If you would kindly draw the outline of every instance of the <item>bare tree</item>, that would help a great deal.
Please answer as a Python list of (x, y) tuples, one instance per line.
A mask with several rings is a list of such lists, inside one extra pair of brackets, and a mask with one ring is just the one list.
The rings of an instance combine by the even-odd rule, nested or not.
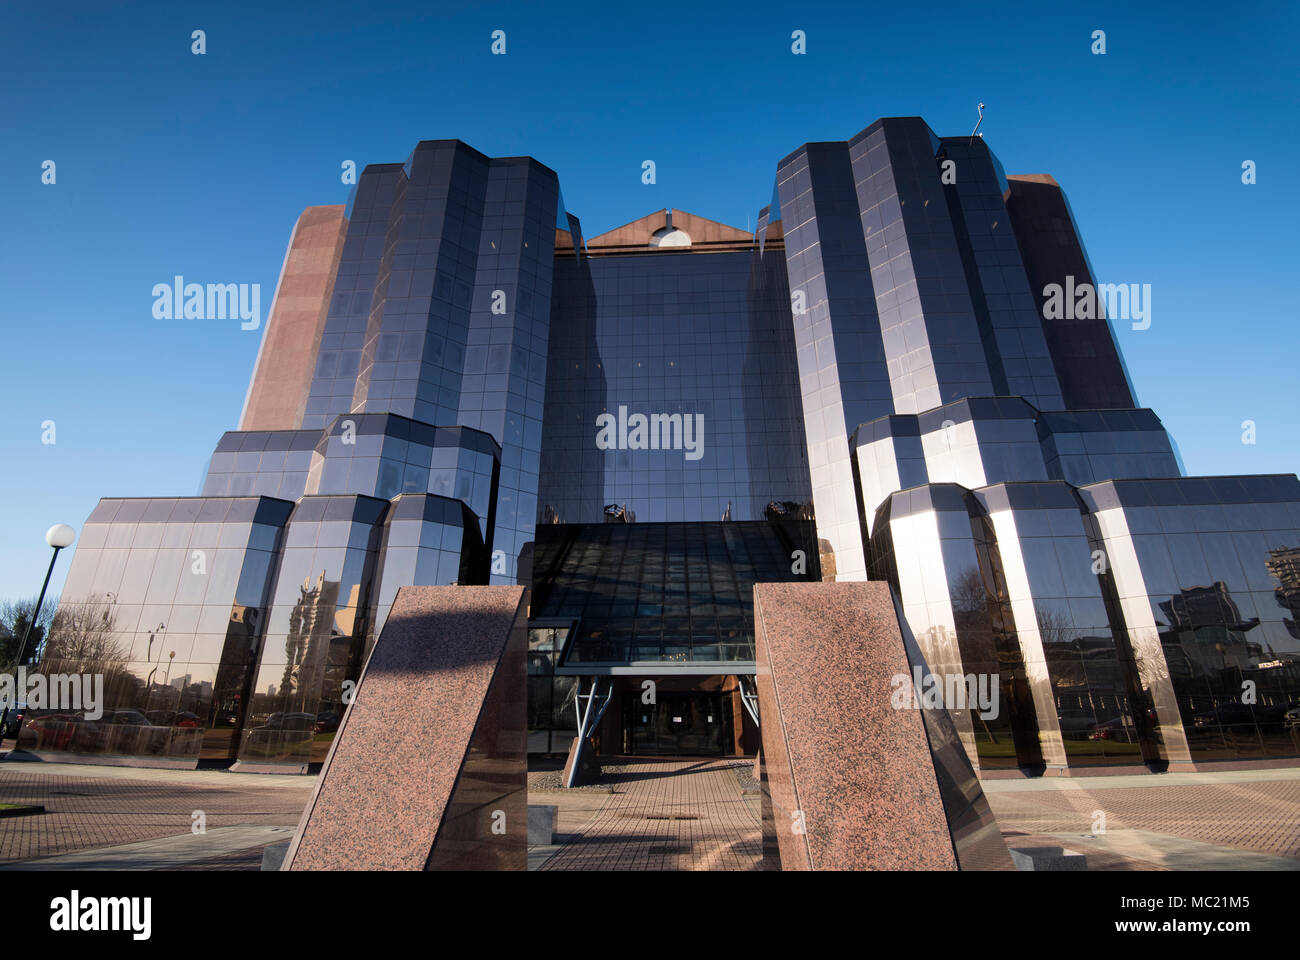
[(1058, 609), (1047, 607), (1038, 607), (1036, 611), (1038, 631), (1044, 646), (1062, 649), (1076, 646), (1081, 634), (1067, 614)]
[(129, 652), (127, 645), (117, 636), (114, 606), (103, 601), (62, 604), (52, 618), (48, 640), (43, 648), (41, 660), (42, 669), (48, 672), (47, 664), (61, 672), (92, 673), (107, 674), (123, 669)]
[[(36, 596), (0, 601), (0, 637), (0, 665), (9, 673), (17, 666), (18, 649), (36, 606)], [(34, 659), (36, 651), (47, 637), (59, 600), (58, 596), (46, 598), (33, 626), (23, 658), (29, 662)]]

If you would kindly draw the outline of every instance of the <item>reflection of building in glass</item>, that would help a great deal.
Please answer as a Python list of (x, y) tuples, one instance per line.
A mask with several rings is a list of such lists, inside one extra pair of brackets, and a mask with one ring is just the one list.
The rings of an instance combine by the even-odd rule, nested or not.
[(37, 747), (179, 760), (234, 759), (254, 769), (299, 769), (324, 757), (363, 663), (402, 585), (525, 582), (533, 587), (529, 674), (530, 750), (563, 752), (574, 737), (576, 708), (591, 697), (605, 704), (592, 737), (601, 751), (745, 753), (758, 743), (748, 679), (753, 673), (752, 583), (769, 580), (881, 578), (893, 586), (902, 620), (936, 674), (985, 676), (999, 694), (997, 713), (951, 707), (966, 750), (979, 767), (1062, 768), (1102, 763), (1165, 764), (1300, 754), (1300, 735), (1284, 714), (1300, 697), (1300, 482), (1293, 476), (1187, 478), (1158, 416), (1139, 403), (1106, 317), (1045, 320), (1046, 287), (1098, 284), (1062, 189), (1049, 175), (1008, 176), (982, 138), (938, 136), (917, 117), (880, 119), (847, 141), (804, 144), (776, 163), (773, 190), (752, 234), (681, 210), (658, 211), (589, 239), (563, 205), (557, 174), (531, 158), (489, 158), (456, 140), (419, 142), (405, 162), (367, 166), (346, 206), (308, 208), (296, 224), (239, 427), (218, 440), (199, 498), (103, 499), (86, 524), (63, 593), (68, 602), (112, 605), (112, 707), (143, 714), (130, 735), (67, 720)]
[(1283, 620), (1292, 638), (1300, 639), (1300, 557), (1300, 546), (1271, 550), (1266, 566), (1270, 574), (1277, 579), (1278, 585), (1274, 593), (1279, 606), (1291, 612), (1292, 616)]
[(307, 581), (299, 588), (301, 596), (290, 615), (289, 630), (285, 643), (285, 665), (279, 689), (280, 709), (285, 710), (304, 707), (306, 691), (316, 689), (319, 684), (327, 650), (336, 632), (334, 628), (334, 609), (336, 604), (339, 584), (335, 582), (325, 582), (323, 571), (314, 585), (309, 586)]
[(1177, 595), (1159, 603), (1168, 627), (1161, 633), (1172, 675), (1178, 676), (1185, 665), (1190, 673), (1199, 674), (1258, 665), (1265, 657), (1260, 645), (1248, 642), (1247, 633), (1261, 625), (1258, 616), (1244, 621), (1225, 584), (1217, 582), (1208, 587), (1195, 587), (1183, 590)]

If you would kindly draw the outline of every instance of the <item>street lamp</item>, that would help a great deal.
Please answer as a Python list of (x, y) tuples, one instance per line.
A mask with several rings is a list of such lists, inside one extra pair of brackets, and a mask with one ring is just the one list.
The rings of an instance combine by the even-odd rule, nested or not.
[[(71, 545), (76, 540), (76, 531), (71, 526), (59, 523), (49, 528), (45, 536), (48, 545), (53, 548), (53, 554), (35, 607), (30, 617), (18, 650), (16, 664), (21, 666), (33, 626), (39, 617), (43, 602), (59, 551)], [(9, 705), (5, 704), (4, 712), (0, 714), (0, 728), (2, 728), (9, 711)]]
[(21, 664), (33, 626), (38, 618), (59, 551), (73, 543), (76, 537), (76, 532), (71, 526), (64, 524), (57, 524), (48, 529), (45, 536), (48, 545), (53, 548), (53, 554), (35, 608), (27, 625), (18, 652), (17, 663)]
[[(155, 665), (146, 678), (146, 711), (151, 707), (153, 692), (152, 688), (153, 679), (156, 674), (157, 665)], [(166, 631), (166, 625), (160, 622), (156, 628), (150, 632), (147, 655), (147, 660), (152, 663), (152, 646), (155, 640), (156, 635)]]

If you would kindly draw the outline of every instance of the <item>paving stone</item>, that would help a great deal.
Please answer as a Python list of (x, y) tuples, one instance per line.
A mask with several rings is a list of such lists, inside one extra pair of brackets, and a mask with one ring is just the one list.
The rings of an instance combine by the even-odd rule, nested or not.
[(1154, 782), (1149, 787), (1078, 789), (989, 794), (990, 802), (1002, 828), (1041, 836), (1060, 833), (1091, 834), (1099, 811), (1105, 814), (1105, 830), (1133, 828), (1275, 856), (1300, 857), (1300, 780), (1290, 779), (1276, 781), (1164, 785)]
[(625, 764), (621, 773), (602, 777), (601, 783), (611, 785), (615, 791), (575, 837), (539, 868), (543, 870), (705, 870), (752, 871), (761, 870), (761, 824), (755, 804), (746, 801), (733, 770), (736, 761), (693, 759), (689, 760), (648, 760)]
[[(191, 830), (194, 811), (204, 811), (207, 829), (243, 825), (295, 825), (310, 795), (314, 778), (306, 777), (293, 785), (252, 785), (244, 782), (254, 775), (224, 774), (228, 779), (215, 786), (211, 776), (193, 778), (194, 771), (167, 771), (165, 779), (152, 770), (149, 779), (132, 780), (116, 776), (77, 776), (48, 772), (40, 766), (14, 763), (0, 766), (0, 802), (44, 804), (47, 812), (42, 815), (0, 820), (0, 862), (8, 863), (168, 837)], [(260, 865), (260, 849), (255, 860)]]

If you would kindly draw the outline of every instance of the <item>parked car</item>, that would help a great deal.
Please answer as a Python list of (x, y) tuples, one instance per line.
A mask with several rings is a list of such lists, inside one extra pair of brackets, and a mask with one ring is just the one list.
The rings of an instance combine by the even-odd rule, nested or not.
[(1097, 724), (1089, 734), (1089, 739), (1094, 741), (1107, 740), (1119, 743), (1137, 743), (1136, 731), (1131, 724), (1127, 724), (1120, 718), (1115, 718), (1110, 720)]
[(247, 744), (267, 744), (275, 742), (290, 742), (308, 740), (314, 734), (317, 718), (315, 714), (299, 712), (278, 712), (270, 715), (265, 724), (248, 730)]
[(1295, 731), (1300, 730), (1300, 704), (1296, 704), (1288, 708), (1284, 714), (1283, 725), (1287, 731)]
[(67, 749), (76, 734), (83, 719), (79, 712), (48, 714), (32, 718), (23, 727), (19, 736), (19, 744), (25, 749)]
[(1096, 717), (1091, 711), (1081, 710), (1064, 710), (1059, 712), (1059, 721), (1062, 737), (1068, 740), (1076, 740), (1087, 739), (1097, 724)]
[(15, 737), (27, 711), (27, 706), (25, 702), (11, 707), (0, 731), (0, 739)]
[(1250, 706), (1238, 703), (1227, 702), (1221, 703), (1208, 710), (1195, 714), (1192, 721), (1194, 727), (1225, 726), (1256, 723), (1257, 719)]
[(154, 726), (141, 711), (133, 709), (120, 709), (105, 712), (102, 722), (111, 725)]
[(198, 728), (201, 724), (200, 718), (196, 714), (185, 711), (171, 711), (162, 710), (158, 711), (151, 711), (146, 715), (152, 724), (159, 726), (187, 728)]
[(340, 719), (337, 714), (330, 712), (323, 712), (318, 714), (315, 722), (314, 729), (315, 733), (327, 733), (337, 731), (340, 724)]

